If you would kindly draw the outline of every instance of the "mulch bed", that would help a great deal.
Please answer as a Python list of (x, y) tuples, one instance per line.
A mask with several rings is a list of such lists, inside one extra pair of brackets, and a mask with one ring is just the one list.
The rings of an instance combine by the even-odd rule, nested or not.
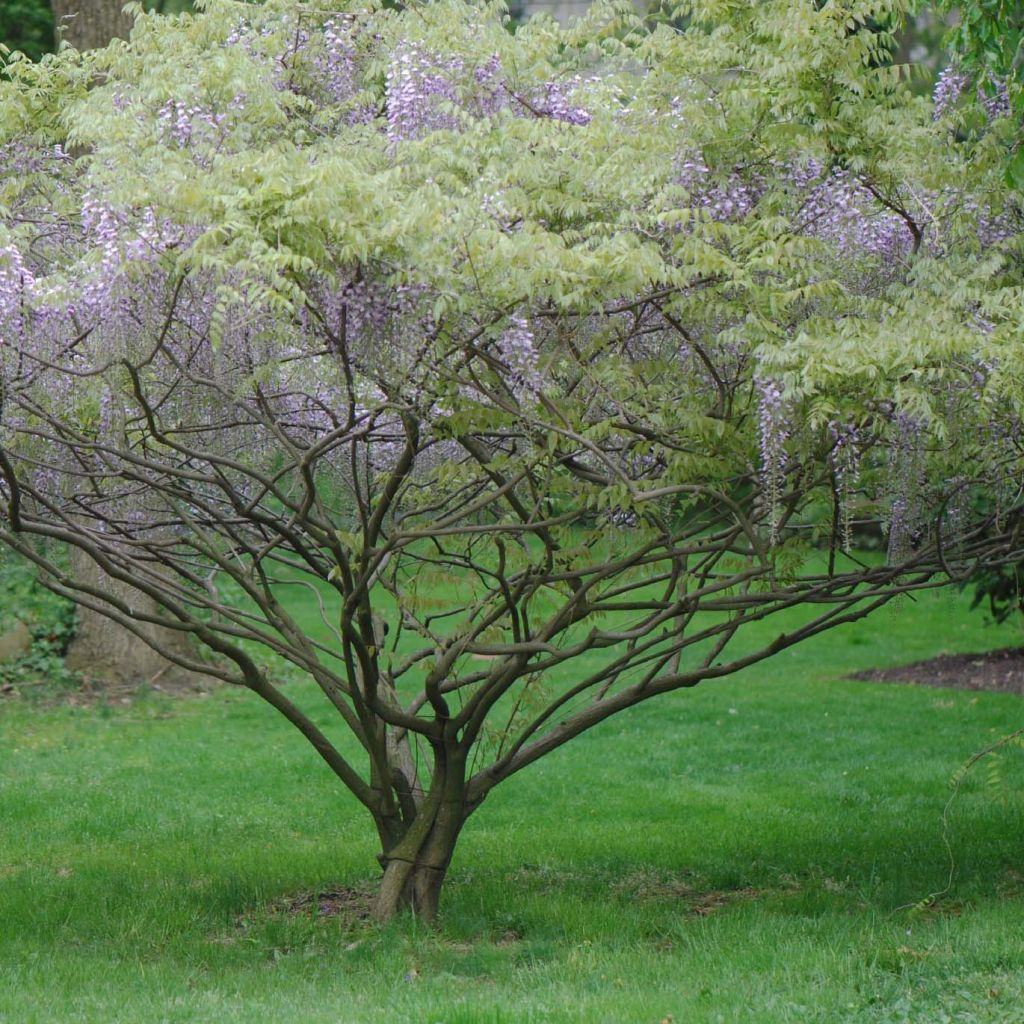
[(1024, 694), (1024, 648), (1008, 648), (979, 654), (944, 655), (931, 659), (893, 668), (868, 670), (852, 674), (851, 679), (876, 682), (913, 683), (931, 687), (979, 691)]
[[(877, 682), (908, 683), (932, 687), (976, 691), (1024, 694), (1024, 646), (974, 654), (946, 655), (893, 668), (864, 670), (847, 677), (855, 680)], [(176, 672), (173, 678), (154, 679), (148, 686), (91, 683), (87, 681), (74, 690), (48, 694), (51, 703), (67, 703), (78, 706), (88, 706), (100, 702), (129, 704), (146, 692), (153, 691), (172, 696), (204, 696), (221, 684), (212, 678)], [(8, 684), (0, 687), (0, 699), (22, 696), (18, 687)]]
[(357, 888), (342, 886), (318, 891), (305, 892), (294, 896), (284, 898), (270, 905), (271, 913), (324, 917), (342, 916), (351, 919), (366, 920), (370, 917), (375, 893), (369, 888)]
[(137, 700), (151, 694), (161, 694), (172, 697), (204, 697), (223, 684), (215, 678), (184, 672), (166, 673), (146, 682), (107, 681), (84, 678), (77, 686), (54, 685), (43, 679), (0, 684), (0, 701), (27, 698), (43, 706), (68, 705), (74, 707), (92, 707), (96, 705), (132, 705)]
[(84, 680), (80, 687), (67, 695), (67, 702), (75, 706), (91, 706), (98, 703), (119, 704), (128, 705), (152, 692), (174, 697), (184, 697), (205, 696), (220, 684), (220, 680), (183, 671), (165, 674), (147, 682), (123, 682), (113, 683), (100, 680)]

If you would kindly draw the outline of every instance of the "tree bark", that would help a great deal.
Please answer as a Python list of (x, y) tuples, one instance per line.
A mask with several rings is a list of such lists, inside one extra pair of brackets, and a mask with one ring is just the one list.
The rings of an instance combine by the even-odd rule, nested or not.
[[(193, 680), (194, 676), (163, 656), (132, 632), (97, 612), (79, 605), (77, 628), (64, 662), (71, 669), (96, 682), (122, 685), (161, 682), (178, 685)], [(75, 546), (69, 552), (72, 575), (127, 602), (130, 606), (143, 613), (156, 612), (156, 606), (148, 596), (103, 574), (89, 556)], [(148, 624), (141, 624), (142, 631), (170, 653), (177, 652), (194, 660), (195, 654), (188, 634)]]
[(440, 869), (424, 864), (410, 865), (405, 862), (393, 860), (387, 863), (374, 908), (374, 917), (381, 923), (386, 922), (403, 910), (407, 910), (426, 923), (431, 925), (436, 922), (440, 901), (440, 895), (447, 869)]
[(78, 50), (87, 50), (105, 46), (114, 38), (127, 38), (134, 20), (122, 10), (125, 0), (51, 0), (55, 26), (55, 41), (58, 46), (62, 40)]
[(403, 836), (381, 855), (384, 872), (374, 908), (374, 917), (384, 923), (403, 910), (409, 910), (426, 923), (433, 924), (437, 916), (442, 888), (460, 832), (468, 816), (464, 772), (464, 752), (458, 750), (451, 759), (443, 753), (436, 763), (431, 786), (415, 818), (408, 824)]
[[(136, 635), (94, 611), (78, 606), (78, 628), (65, 658), (68, 667), (94, 680), (115, 683), (142, 682), (181, 676), (183, 671), (155, 651)], [(134, 19), (123, 11), (125, 0), (51, 0), (55, 29), (55, 42), (58, 47), (63, 40), (78, 51), (104, 47), (115, 38), (127, 39)], [(70, 553), (73, 573), (76, 577), (107, 590), (142, 611), (151, 613), (156, 607), (151, 599), (132, 588), (103, 577), (89, 557), (75, 547)], [(169, 650), (189, 651), (187, 636), (148, 626), (147, 632)]]

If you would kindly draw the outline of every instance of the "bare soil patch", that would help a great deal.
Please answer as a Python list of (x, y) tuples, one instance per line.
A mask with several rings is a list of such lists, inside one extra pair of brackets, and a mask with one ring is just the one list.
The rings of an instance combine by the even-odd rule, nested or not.
[(647, 903), (670, 903), (684, 906), (690, 912), (700, 916), (707, 916), (734, 901), (757, 898), (766, 895), (770, 890), (749, 887), (715, 890), (701, 885), (699, 880), (689, 875), (676, 875), (645, 871), (637, 871), (609, 884), (611, 893), (633, 905)]
[(161, 694), (175, 698), (205, 696), (223, 683), (213, 677), (183, 671), (163, 674), (151, 680), (129, 682), (104, 680), (95, 678), (83, 678), (75, 685), (52, 683), (45, 679), (0, 683), (0, 702), (7, 700), (27, 699), (43, 706), (67, 705), (74, 707), (92, 707), (96, 705), (131, 705), (137, 700), (152, 695)]
[(1024, 694), (1024, 648), (1007, 648), (999, 650), (975, 654), (946, 655), (893, 668), (868, 670), (853, 674), (850, 679), (877, 682), (912, 683), (931, 687), (990, 692)]
[(341, 886), (318, 891), (305, 892), (278, 900), (269, 906), (271, 913), (324, 917), (333, 917), (340, 916), (357, 920), (367, 920), (371, 916), (374, 894), (369, 888), (359, 888)]
[(67, 697), (67, 702), (76, 706), (89, 706), (101, 702), (111, 703), (130, 704), (139, 698), (151, 694), (162, 694), (173, 697), (204, 696), (222, 683), (213, 677), (181, 671), (167, 673), (150, 680), (139, 682), (111, 682), (98, 679), (85, 679), (79, 688), (71, 691)]

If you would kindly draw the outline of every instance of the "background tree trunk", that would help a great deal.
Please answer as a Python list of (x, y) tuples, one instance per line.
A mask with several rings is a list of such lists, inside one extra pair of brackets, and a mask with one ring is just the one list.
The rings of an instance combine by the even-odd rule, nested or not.
[(55, 40), (58, 45), (63, 39), (76, 49), (84, 50), (106, 46), (113, 38), (127, 38), (134, 20), (122, 11), (125, 0), (51, 0), (55, 26)]
[[(180, 680), (184, 672), (131, 632), (94, 611), (78, 606), (78, 628), (66, 656), (67, 666), (93, 680), (117, 684)], [(85, 50), (103, 47), (115, 38), (127, 38), (133, 23), (132, 18), (123, 12), (124, 0), (51, 0), (55, 26), (55, 43), (64, 40), (76, 49)], [(97, 567), (82, 551), (72, 548), (70, 555), (73, 575), (126, 600), (135, 607), (148, 612), (155, 607), (149, 598), (127, 586), (101, 576)], [(150, 633), (169, 649), (187, 652), (187, 638), (183, 635), (152, 627)]]
[[(78, 605), (78, 626), (65, 660), (69, 668), (94, 681), (115, 684), (163, 683), (177, 687), (198, 682), (198, 677), (165, 658), (132, 632), (97, 612)], [(72, 547), (69, 552), (73, 577), (89, 583), (125, 601), (140, 612), (149, 613), (156, 611), (156, 607), (149, 597), (129, 586), (103, 575), (94, 562), (80, 549)], [(195, 654), (188, 634), (146, 624), (144, 631), (166, 650), (194, 660)]]

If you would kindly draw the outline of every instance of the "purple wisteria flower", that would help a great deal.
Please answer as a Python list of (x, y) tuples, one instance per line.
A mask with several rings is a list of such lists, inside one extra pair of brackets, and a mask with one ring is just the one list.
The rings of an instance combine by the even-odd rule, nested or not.
[(499, 56), (495, 53), (483, 64), (474, 69), (473, 75), (477, 90), (476, 100), (480, 115), (484, 117), (493, 116), (506, 105), (507, 98), (504, 75)]
[(835, 168), (827, 172), (816, 161), (809, 161), (807, 165), (790, 172), (794, 185), (806, 194), (798, 217), (807, 234), (833, 243), (842, 254), (876, 258), (880, 265), (894, 268), (900, 265), (913, 248), (914, 240), (906, 221), (892, 210), (882, 205), (866, 185), (844, 169)]
[(918, 498), (924, 476), (923, 443), (923, 423), (901, 411), (895, 418), (895, 434), (890, 451), (889, 472), (888, 560), (895, 564), (905, 559), (919, 527)]
[(395, 49), (386, 77), (387, 135), (392, 142), (417, 139), (436, 131), (457, 128), (457, 119), (449, 108), (459, 102), (456, 82), (463, 72), (464, 64), (460, 57), (443, 57), (428, 52), (416, 43), (403, 42)]
[(590, 123), (592, 116), (587, 110), (574, 104), (571, 99), (572, 88), (581, 85), (582, 79), (577, 75), (568, 82), (552, 81), (546, 82), (532, 98), (529, 104), (536, 116), (546, 117), (573, 125), (584, 126)]
[(512, 317), (508, 326), (498, 339), (496, 346), (501, 359), (508, 366), (509, 372), (506, 382), (517, 399), (522, 401), (538, 394), (543, 386), (543, 379), (538, 368), (538, 354), (536, 349), (534, 336), (526, 320), (520, 317)]
[(677, 182), (690, 193), (693, 204), (707, 211), (714, 220), (720, 222), (735, 222), (741, 220), (755, 209), (763, 188), (763, 183), (756, 180), (756, 176), (742, 174), (735, 171), (723, 177), (713, 175), (711, 169), (700, 154), (692, 152), (681, 157), (677, 164), (678, 169)]
[(326, 21), (323, 31), (323, 50), (316, 59), (315, 66), (326, 92), (334, 102), (342, 102), (350, 98), (357, 90), (358, 78), (355, 47), (352, 37), (354, 18), (350, 15), (340, 15)]
[(852, 544), (852, 509), (853, 499), (860, 476), (860, 466), (861, 458), (858, 444), (860, 439), (858, 428), (854, 425), (834, 421), (828, 425), (833, 441), (831, 458), (840, 513), (840, 539), (843, 550), (850, 551)]
[(6, 336), (9, 332), (12, 338), (19, 335), (23, 325), (23, 309), (26, 292), (32, 287), (34, 280), (31, 270), (25, 266), (22, 256), (17, 246), (11, 243), (0, 247), (0, 343), (12, 340)]
[(758, 396), (758, 410), (759, 444), (761, 460), (760, 472), (769, 521), (770, 539), (773, 544), (778, 542), (779, 518), (779, 504), (784, 486), (787, 455), (785, 444), (789, 437), (789, 430), (786, 424), (787, 409), (781, 384), (775, 379), (758, 374), (754, 381)]
[(951, 65), (941, 71), (936, 80), (933, 92), (934, 118), (938, 119), (948, 113), (957, 102), (967, 86), (969, 79), (956, 65)]
[(1010, 115), (1011, 109), (1008, 89), (1005, 81), (990, 76), (987, 81), (978, 84), (978, 98), (989, 121), (993, 121)]

